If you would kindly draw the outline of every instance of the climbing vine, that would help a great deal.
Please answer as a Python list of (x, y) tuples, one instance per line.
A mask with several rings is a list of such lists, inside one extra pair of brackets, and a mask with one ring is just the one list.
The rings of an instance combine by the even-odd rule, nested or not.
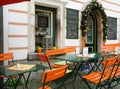
[(86, 36), (85, 35), (87, 31), (86, 29), (87, 25), (87, 18), (92, 11), (93, 10), (98, 10), (101, 14), (102, 18), (103, 30), (102, 28), (103, 32), (103, 41), (107, 40), (106, 39), (107, 33), (108, 24), (108, 20), (106, 15), (104, 11), (104, 7), (103, 9), (102, 5), (95, 1), (93, 1), (88, 5), (87, 6), (84, 11), (80, 12), (82, 13), (81, 26), (80, 27), (82, 31), (82, 36)]

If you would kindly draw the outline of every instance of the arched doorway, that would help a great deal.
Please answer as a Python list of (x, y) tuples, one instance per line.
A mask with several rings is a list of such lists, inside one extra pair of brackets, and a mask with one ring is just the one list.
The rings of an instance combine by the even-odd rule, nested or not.
[(95, 1), (92, 1), (89, 5), (88, 4), (82, 13), (81, 26), (81, 28), (80, 26), (82, 33), (82, 47), (87, 47), (89, 48), (89, 52), (96, 52), (101, 51), (100, 49), (101, 47), (104, 43), (106, 39), (107, 31), (108, 24), (107, 19), (107, 17), (104, 11), (104, 7), (103, 9), (102, 5)]

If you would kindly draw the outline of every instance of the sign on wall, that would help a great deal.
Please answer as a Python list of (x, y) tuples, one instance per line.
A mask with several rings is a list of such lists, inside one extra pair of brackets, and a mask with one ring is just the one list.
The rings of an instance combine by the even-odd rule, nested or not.
[(78, 25), (79, 21), (78, 23), (79, 19), (79, 11), (77, 10), (67, 8), (67, 39), (78, 39)]
[(110, 40), (116, 40), (117, 38), (117, 18), (109, 17), (108, 18), (108, 32), (107, 39)]

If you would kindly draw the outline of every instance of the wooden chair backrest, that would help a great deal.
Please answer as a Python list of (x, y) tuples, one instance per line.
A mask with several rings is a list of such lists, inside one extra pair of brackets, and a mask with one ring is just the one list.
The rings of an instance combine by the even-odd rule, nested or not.
[[(120, 66), (120, 58), (118, 56), (113, 57), (117, 59), (114, 59), (114, 62), (112, 62), (112, 66), (111, 63), (109, 63), (110, 64), (110, 67), (107, 68), (111, 68), (111, 70), (105, 73), (105, 76), (108, 76), (109, 77), (108, 79), (111, 79), (111, 78), (114, 79), (114, 78), (116, 75), (118, 76), (118, 75), (120, 75), (120, 73), (116, 74), (118, 70), (119, 71), (119, 66)], [(108, 64), (107, 65), (108, 66)], [(108, 80), (108, 81), (110, 81)], [(108, 62), (109, 62), (109, 61)]]
[(67, 65), (59, 68), (57, 68), (53, 70), (49, 70), (42, 73), (42, 81), (41, 79), (42, 83), (46, 82), (46, 83), (60, 78), (64, 76), (66, 72), (68, 66)]
[(38, 57), (40, 61), (46, 62), (50, 62), (50, 61), (46, 55), (44, 54), (38, 54)]
[(117, 56), (113, 56), (115, 57), (108, 58), (102, 62), (103, 66), (105, 66), (106, 62), (108, 62), (106, 66), (109, 67), (109, 66), (113, 66), (113, 64), (117, 61), (115, 60), (119, 57)]
[(4, 53), (0, 54), (0, 61), (11, 60), (13, 60), (14, 57), (12, 52), (7, 52), (9, 53)]
[(115, 51), (115, 47), (111, 46), (102, 46), (101, 51), (104, 52), (114, 52)]
[(38, 58), (40, 61), (41, 65), (44, 65), (43, 62), (46, 62), (51, 70), (52, 68), (51, 69), (50, 59), (45, 55), (47, 54), (38, 54)]
[(76, 54), (76, 47), (63, 47), (65, 48), (61, 48), (64, 52), (65, 50), (65, 53), (75, 52)]
[(115, 43), (113, 44), (105, 44), (105, 46), (111, 46), (115, 47), (120, 46), (120, 43)]
[(120, 43), (114, 43), (112, 44), (106, 44), (102, 47), (106, 48), (105, 47), (109, 50), (110, 49), (112, 49), (114, 52), (116, 47), (120, 47)]
[(55, 49), (57, 50), (46, 50), (46, 52), (45, 52), (47, 56), (53, 56), (58, 55), (65, 54), (65, 51), (60, 49)]

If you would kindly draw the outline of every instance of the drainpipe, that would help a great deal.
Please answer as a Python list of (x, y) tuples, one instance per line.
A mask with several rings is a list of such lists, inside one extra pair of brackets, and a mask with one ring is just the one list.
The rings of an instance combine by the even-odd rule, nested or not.
[[(3, 9), (1, 5), (0, 7), (0, 44), (1, 42), (0, 47), (0, 53), (3, 53)], [(0, 88), (3, 89), (3, 78), (0, 78)], [(3, 65), (3, 62), (0, 62), (0, 66)]]

